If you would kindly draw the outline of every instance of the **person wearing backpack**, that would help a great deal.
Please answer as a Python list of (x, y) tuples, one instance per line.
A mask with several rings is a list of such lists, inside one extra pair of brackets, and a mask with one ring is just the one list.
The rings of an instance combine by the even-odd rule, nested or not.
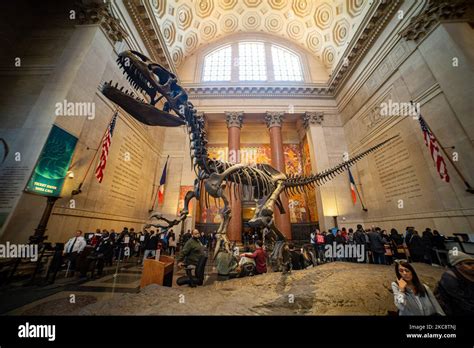
[(325, 238), (323, 234), (318, 230), (315, 231), (317, 231), (316, 238), (317, 251), (316, 255), (319, 261), (319, 263), (323, 263), (325, 262), (325, 258), (324, 254), (325, 250)]

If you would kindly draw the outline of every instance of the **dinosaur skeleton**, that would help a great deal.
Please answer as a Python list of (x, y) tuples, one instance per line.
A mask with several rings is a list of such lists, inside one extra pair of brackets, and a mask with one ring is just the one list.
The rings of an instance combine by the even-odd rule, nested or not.
[[(249, 222), (250, 226), (264, 230), (264, 241), (267, 248), (272, 251), (271, 255), (275, 268), (281, 268), (286, 239), (274, 222), (273, 211), (275, 204), (281, 213), (285, 213), (279, 194), (301, 192), (307, 189), (312, 189), (327, 182), (346, 170), (360, 159), (381, 147), (394, 138), (388, 139), (330, 169), (310, 176), (287, 175), (266, 164), (249, 165), (232, 163), (209, 158), (207, 148), (207, 140), (203, 117), (198, 114), (184, 89), (178, 85), (176, 76), (137, 51), (125, 51), (119, 54), (117, 62), (133, 88), (146, 96), (147, 100), (137, 97), (133, 92), (123, 91), (123, 87), (113, 86), (111, 81), (100, 86), (103, 94), (140, 122), (152, 126), (176, 127), (184, 125), (189, 135), (191, 160), (196, 176), (193, 189), (185, 195), (184, 206), (176, 219), (170, 220), (157, 213), (151, 213), (150, 220), (155, 219), (166, 224), (148, 224), (152, 226), (170, 228), (185, 220), (189, 211), (189, 203), (195, 197), (198, 201), (205, 187), (205, 201), (208, 206), (210, 197), (222, 200), (224, 205), (220, 211), (221, 222), (217, 231), (218, 242), (214, 253), (214, 257), (222, 246), (230, 253), (230, 244), (226, 234), (227, 227), (231, 218), (230, 195), (241, 196), (245, 193), (253, 198), (257, 203), (255, 214)], [(163, 108), (159, 109), (156, 104), (164, 98)]]

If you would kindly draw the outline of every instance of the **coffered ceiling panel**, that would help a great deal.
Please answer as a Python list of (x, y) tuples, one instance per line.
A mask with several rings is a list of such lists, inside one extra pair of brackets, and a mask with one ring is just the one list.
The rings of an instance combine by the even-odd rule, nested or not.
[(324, 63), (329, 70), (333, 69), (342, 57), (348, 44), (370, 8), (372, 1), (368, 0), (151, 0), (154, 15), (175, 65), (179, 67), (184, 60), (202, 46), (237, 32), (263, 32), (279, 36), (297, 43), (311, 52)]

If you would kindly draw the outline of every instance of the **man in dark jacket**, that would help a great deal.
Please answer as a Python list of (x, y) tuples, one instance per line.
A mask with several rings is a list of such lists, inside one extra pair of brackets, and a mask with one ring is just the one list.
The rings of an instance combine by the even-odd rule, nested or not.
[(303, 269), (303, 257), (301, 253), (296, 250), (293, 244), (289, 244), (289, 250), (291, 259), (292, 269), (295, 270), (299, 270)]
[(182, 246), (184, 246), (187, 242), (188, 240), (192, 238), (192, 234), (190, 230), (186, 230), (188, 231), (183, 235), (182, 242)]
[(368, 235), (370, 243), (370, 248), (372, 252), (373, 256), (374, 263), (377, 264), (385, 264), (385, 248), (384, 244), (388, 242), (382, 237), (380, 230), (381, 229), (377, 227), (374, 231), (369, 232)]
[[(354, 233), (354, 237), (353, 235), (354, 242), (356, 245), (360, 245), (364, 246), (364, 250), (365, 250), (366, 240), (365, 233), (363, 229), (362, 225), (359, 224), (357, 225), (357, 229)], [(364, 260), (359, 261), (359, 260), (356, 262), (366, 262), (365, 259), (366, 253), (364, 253)]]
[(354, 240), (355, 244), (361, 245), (365, 244), (366, 240), (365, 239), (364, 231), (362, 227), (362, 225), (358, 224), (357, 227), (357, 229), (354, 234)]
[[(332, 248), (335, 241), (335, 237), (333, 233), (329, 230), (325, 236), (325, 245), (326, 243), (325, 250), (327, 250), (326, 248), (327, 244), (328, 245)], [(330, 254), (326, 255), (326, 260), (331, 262), (334, 261), (333, 256), (332, 258), (332, 253), (328, 253)]]
[(97, 259), (97, 269), (98, 271), (97, 276), (102, 276), (105, 263), (111, 256), (113, 253), (113, 246), (112, 241), (108, 238), (103, 238), (99, 243), (95, 250), (95, 255)]
[(155, 257), (154, 256), (156, 255), (156, 251), (158, 247), (158, 244), (159, 240), (158, 235), (153, 232), (155, 231), (151, 231), (150, 238), (146, 241), (143, 262), (149, 256)]
[(432, 264), (432, 254), (433, 242), (432, 244), (433, 237), (430, 229), (428, 228), (423, 232), (422, 237), (422, 241), (424, 249), (424, 255), (423, 260), (425, 263)]
[(424, 244), (421, 238), (418, 234), (418, 231), (414, 230), (409, 241), (406, 242), (410, 244), (408, 244), (412, 262), (422, 262), (424, 258), (425, 248)]
[(197, 265), (200, 258), (204, 253), (204, 248), (200, 240), (200, 232), (195, 228), (192, 233), (192, 238), (188, 240), (179, 254), (177, 258), (178, 266), (183, 267), (190, 265), (198, 266)]
[(452, 268), (444, 273), (435, 289), (434, 293), (439, 303), (447, 315), (465, 315), (474, 316), (474, 258), (464, 253), (457, 251), (455, 255), (451, 250), (448, 257)]
[(333, 243), (334, 241), (335, 243), (335, 238), (334, 234), (330, 231), (328, 231), (327, 235), (325, 237), (325, 241), (326, 245), (331, 245), (332, 247)]
[(447, 239), (436, 230), (434, 230), (433, 233), (433, 247), (439, 250), (446, 250), (445, 241)]

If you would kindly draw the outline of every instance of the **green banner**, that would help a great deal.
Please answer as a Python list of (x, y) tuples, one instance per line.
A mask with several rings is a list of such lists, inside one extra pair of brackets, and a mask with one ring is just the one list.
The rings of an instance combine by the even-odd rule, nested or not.
[(59, 197), (75, 148), (78, 139), (74, 136), (55, 125), (54, 124), (31, 177), (26, 187), (25, 191), (41, 195)]

